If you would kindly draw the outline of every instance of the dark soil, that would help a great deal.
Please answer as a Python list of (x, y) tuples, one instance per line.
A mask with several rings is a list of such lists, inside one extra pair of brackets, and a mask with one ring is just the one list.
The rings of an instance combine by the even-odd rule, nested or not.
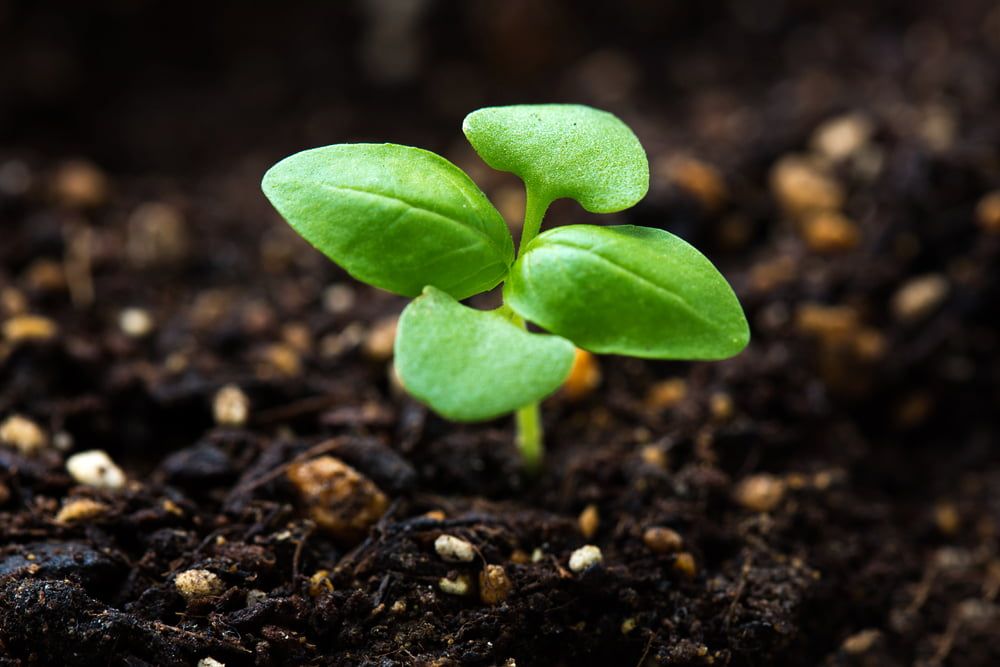
[[(47, 442), (31, 453), (0, 443), (0, 665), (192, 665), (208, 656), (227, 665), (1000, 665), (1000, 450), (995, 425), (1000, 404), (1000, 194), (1000, 130), (1000, 10), (987, 1), (847, 3), (728, 3), (717, 15), (695, 3), (496, 2), (430, 3), (412, 30), (392, 26), (403, 10), (389, 4), (376, 29), (363, 3), (0, 3), (0, 421), (17, 414), (38, 424)], [(485, 169), (461, 140), (461, 117), (477, 105), (570, 99), (612, 109), (634, 127), (650, 153), (654, 185), (643, 204), (606, 220), (664, 227), (689, 239), (713, 258), (738, 290), (753, 328), (753, 342), (743, 355), (722, 363), (662, 363), (600, 357), (600, 385), (561, 392), (544, 404), (549, 453), (540, 477), (522, 476), (508, 421), (457, 427), (403, 396), (390, 377), (392, 320), (405, 301), (354, 283), (293, 234), (259, 195), (258, 178), (272, 161), (303, 147), (361, 139), (392, 140), (438, 150), (469, 171), (511, 219), (520, 207), (516, 182)], [(322, 456), (333, 456), (364, 477), (330, 508), (354, 519), (384, 494), (385, 514), (363, 532), (331, 534), (319, 522), (287, 471)], [(79, 486), (65, 469), (66, 457), (91, 448), (106, 451), (128, 476), (124, 489)], [(246, 424), (215, 425), (212, 400), (229, 383), (251, 400)], [(175, 577), (193, 568), (213, 572), (223, 585), (204, 598), (184, 598)], [(478, 550), (472, 563), (446, 563), (433, 545), (442, 533), (466, 539)], [(476, 580), (487, 564), (502, 566), (511, 588), (489, 605)], [(603, 564), (571, 572), (568, 556), (586, 543), (601, 548)], [(839, 118), (862, 139), (815, 139), (825, 121)], [(563, 201), (548, 214), (553, 223), (595, 219)], [(102, 509), (73, 521), (56, 515), (85, 498)], [(468, 595), (446, 594), (439, 581), (471, 575)], [(411, 45), (421, 54), (410, 71), (393, 70)], [(648, 530), (673, 529), (683, 542), (664, 546)]]

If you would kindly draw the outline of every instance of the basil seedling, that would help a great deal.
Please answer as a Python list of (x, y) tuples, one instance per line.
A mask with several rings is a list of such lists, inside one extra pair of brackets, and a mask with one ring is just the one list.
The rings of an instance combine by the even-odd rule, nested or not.
[[(304, 238), (360, 281), (414, 299), (401, 314), (395, 344), (395, 367), (406, 390), (440, 414), (455, 421), (485, 420), (515, 411), (519, 445), (527, 468), (537, 468), (543, 455), (539, 401), (559, 388), (571, 369), (575, 345), (594, 352), (658, 359), (721, 359), (735, 355), (747, 345), (750, 331), (738, 300), (725, 279), (703, 255), (679, 238), (659, 229), (631, 226), (570, 225), (539, 234), (544, 214), (553, 200), (570, 197), (594, 214), (620, 211), (635, 205), (648, 190), (649, 170), (645, 152), (633, 132), (614, 115), (581, 105), (520, 105), (480, 109), (467, 116), (462, 128), (467, 138), (488, 166), (518, 175), (526, 185), (526, 210), (517, 254), (505, 221), (474, 182), (455, 165), (429, 151), (392, 144), (340, 144), (300, 152), (277, 163), (264, 175), (262, 190), (278, 211)], [(480, 311), (459, 302), (503, 283), (503, 305), (494, 311)], [(528, 332), (529, 320), (549, 333)]]

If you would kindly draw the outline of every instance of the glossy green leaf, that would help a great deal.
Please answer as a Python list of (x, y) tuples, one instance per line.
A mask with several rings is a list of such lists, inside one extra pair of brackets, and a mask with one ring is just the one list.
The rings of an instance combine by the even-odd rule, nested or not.
[(666, 359), (723, 359), (739, 353), (749, 342), (749, 328), (740, 305), (730, 286), (710, 261), (685, 241), (665, 231), (635, 226), (600, 227), (585, 225), (559, 227), (535, 237), (515, 264), (504, 288), (505, 302), (521, 316), (591, 352)]
[(446, 418), (459, 421), (473, 421), (496, 417), (543, 398), (557, 389), (568, 375), (574, 356), (574, 346), (568, 341), (557, 336), (528, 332), (497, 311), (481, 311), (464, 306), (440, 290), (428, 286), (422, 295), (407, 306), (399, 321), (395, 346), (395, 367), (403, 384), (409, 392)]
[(645, 195), (648, 189), (649, 171), (646, 154), (634, 133), (614, 115), (582, 105), (518, 105), (480, 109), (468, 115), (463, 124), (463, 132), (484, 161), (495, 169), (514, 173), (524, 180), (531, 192), (547, 203), (562, 197), (574, 198), (588, 211), (599, 213), (615, 212), (631, 207)]
[(278, 162), (264, 176), (262, 188), (269, 200), (300, 235), (359, 280), (404, 296), (417, 296), (426, 285), (434, 285), (459, 299), (494, 288), (506, 275), (514, 255), (513, 242), (504, 220), (473, 181), (456, 166), (434, 153), (415, 148), (391, 144), (341, 144), (303, 151)]

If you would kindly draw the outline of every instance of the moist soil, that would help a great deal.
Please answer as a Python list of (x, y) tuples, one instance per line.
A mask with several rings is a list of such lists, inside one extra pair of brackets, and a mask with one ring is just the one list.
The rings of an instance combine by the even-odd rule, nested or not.
[[(1000, 199), (1000, 13), (988, 3), (847, 4), (827, 16), (800, 2), (771, 17), (735, 3), (724, 17), (706, 17), (697, 9), (599, 8), (586, 20), (559, 2), (538, 10), (517, 2), (478, 9), (431, 9), (420, 71), (389, 86), (366, 64), (358, 15), (308, 6), (231, 8), (243, 33), (218, 51), (160, 70), (150, 64), (178, 55), (156, 29), (185, 21), (164, 2), (127, 13), (116, 2), (100, 9), (119, 29), (44, 8), (5, 10), (20, 29), (4, 48), (23, 71), (4, 84), (22, 96), (4, 103), (4, 117), (22, 130), (0, 143), (0, 417), (10, 427), (0, 448), (0, 665), (191, 665), (209, 657), (227, 665), (1000, 665), (1000, 453), (994, 422), (999, 409)], [(433, 147), (470, 172), (515, 225), (521, 204), (516, 182), (489, 171), (461, 142), (460, 116), (480, 104), (549, 99), (547, 84), (563, 97), (613, 109), (634, 127), (650, 153), (653, 183), (645, 202), (606, 221), (662, 227), (685, 237), (711, 257), (737, 289), (754, 334), (744, 354), (719, 363), (672, 363), (601, 357), (577, 369), (569, 386), (543, 404), (548, 453), (540, 475), (522, 473), (509, 420), (473, 425), (448, 424), (405, 396), (390, 372), (393, 324), (405, 301), (354, 282), (296, 237), (261, 198), (257, 181), (269, 163), (298, 148), (367, 136)], [(83, 485), (66, 471), (68, 456), (103, 449), (127, 475), (119, 490)], [(335, 41), (309, 56), (274, 57), (283, 68), (265, 68), (262, 51), (314, 33), (321, 18)], [(340, 92), (309, 92), (317, 68), (342, 53), (365, 77), (333, 69)], [(351, 467), (346, 477), (308, 481), (294, 472), (326, 456)], [(435, 551), (435, 540), (445, 533), (473, 544), (473, 561), (448, 562)], [(208, 45), (231, 17), (207, 8), (191, 47)], [(183, 596), (176, 577), (192, 569), (215, 575), (205, 596)], [(534, 10), (560, 38), (526, 49)], [(570, 202), (558, 202), (548, 224), (595, 221)], [(587, 543), (601, 549), (602, 562), (574, 572), (569, 555)], [(63, 26), (75, 40), (38, 47), (38, 23)], [(104, 73), (104, 57), (133, 47), (136, 59)], [(503, 567), (499, 589), (478, 578), (488, 565)], [(221, 82), (218, 89), (182, 88), (183, 77)], [(252, 86), (244, 61), (264, 69)], [(450, 25), (464, 38), (442, 47)]]

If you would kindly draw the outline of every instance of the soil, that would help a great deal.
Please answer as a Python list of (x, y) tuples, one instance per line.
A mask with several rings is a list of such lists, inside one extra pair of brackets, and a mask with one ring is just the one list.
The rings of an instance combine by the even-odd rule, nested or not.
[[(188, 6), (183, 3), (96, 3), (90, 8), (0, 2), (0, 323), (0, 417), (7, 427), (0, 445), (0, 665), (190, 665), (209, 657), (227, 665), (1000, 665), (1000, 453), (994, 424), (1000, 405), (1000, 67), (1000, 12), (990, 1), (898, 3), (730, 3), (716, 14), (688, 3), (430, 3), (410, 29), (390, 6), (247, 3)], [(365, 138), (415, 144), (439, 151), (470, 172), (513, 222), (521, 205), (515, 182), (484, 167), (461, 141), (461, 116), (476, 105), (572, 99), (612, 109), (634, 127), (650, 153), (653, 185), (644, 203), (606, 220), (669, 228), (706, 252), (734, 284), (750, 319), (754, 340), (742, 356), (720, 363), (665, 363), (606, 357), (543, 406), (549, 455), (539, 477), (522, 475), (509, 421), (459, 426), (439, 419), (401, 393), (391, 374), (392, 324), (405, 301), (355, 283), (294, 235), (261, 198), (258, 178), (271, 162), (302, 147)], [(66, 469), (68, 456), (103, 449), (128, 477), (122, 489), (83, 486)], [(441, 534), (472, 543), (473, 561), (447, 562), (434, 549)], [(587, 544), (600, 548), (601, 563), (571, 571), (570, 554)], [(594, 221), (574, 205), (558, 202), (549, 223)], [(418, 53), (410, 71), (392, 57)]]

